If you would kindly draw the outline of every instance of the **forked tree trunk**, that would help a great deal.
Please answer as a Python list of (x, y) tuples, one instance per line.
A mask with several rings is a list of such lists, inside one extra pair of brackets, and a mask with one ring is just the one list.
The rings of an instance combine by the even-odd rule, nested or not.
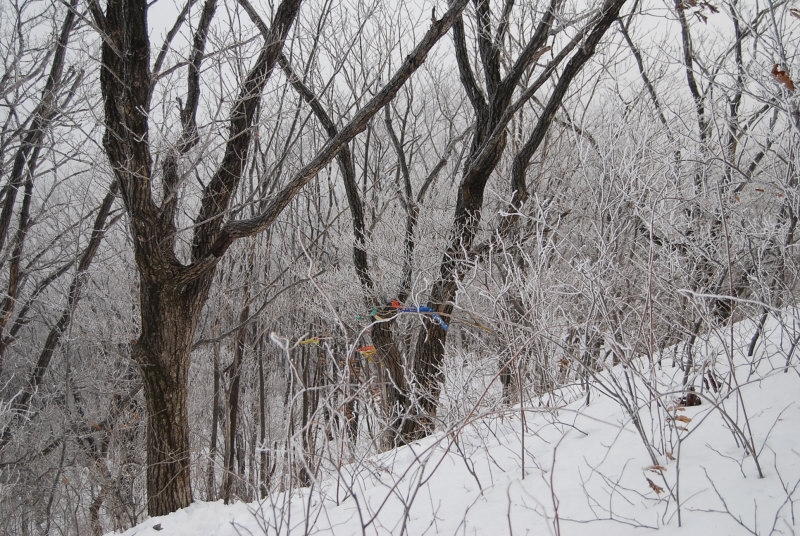
[(247, 1), (240, 3), (266, 39), (231, 108), (228, 138), (221, 162), (203, 189), (192, 238), (191, 264), (185, 265), (176, 254), (177, 215), (180, 204), (178, 162), (186, 148), (197, 142), (195, 118), (200, 94), (199, 72), (205, 45), (205, 34), (216, 6), (215, 0), (206, 0), (194, 44), (187, 80), (188, 99), (181, 111), (182, 135), (181, 149), (163, 159), (162, 201), (159, 206), (153, 191), (153, 157), (149, 140), (149, 123), (153, 85), (158, 79), (150, 69), (150, 43), (147, 11), (151, 3), (146, 0), (107, 0), (105, 13), (98, 2), (88, 2), (92, 17), (103, 38), (100, 77), (105, 116), (104, 148), (119, 183), (130, 222), (133, 247), (140, 280), (141, 334), (132, 351), (142, 373), (149, 416), (147, 435), (148, 465), (147, 471), (148, 513), (156, 517), (186, 506), (192, 501), (190, 474), (188, 417), (186, 405), (188, 376), (193, 335), (219, 260), (235, 240), (267, 230), (300, 190), (356, 135), (365, 129), (371, 117), (396, 95), (399, 89), (424, 61), (431, 48), (447, 32), (468, 0), (454, 0), (442, 19), (434, 20), (424, 36), (386, 83), (321, 150), (276, 194), (259, 215), (248, 219), (228, 219), (228, 210), (245, 171), (262, 93), (300, 8), (301, 0), (282, 0), (274, 11), (272, 25), (269, 29)]
[[(452, 313), (458, 284), (462, 280), (465, 263), (472, 254), (475, 237), (479, 227), (485, 188), (503, 154), (506, 144), (506, 126), (514, 112), (509, 113), (514, 89), (525, 69), (542, 54), (556, 10), (562, 3), (558, 0), (552, 0), (549, 9), (512, 70), (501, 80), (499, 62), (500, 42), (488, 40), (491, 18), (489, 3), (476, 3), (476, 16), (485, 33), (479, 37), (486, 88), (485, 92), (478, 88), (475, 76), (467, 58), (463, 22), (455, 26), (456, 55), (462, 82), (473, 105), (475, 116), (473, 141), (459, 190), (448, 248), (441, 261), (439, 277), (433, 286), (428, 306), (446, 318)], [(512, 186), (518, 199), (526, 198), (525, 172), (532, 156), (536, 152), (575, 78), (593, 55), (600, 40), (617, 17), (625, 0), (605, 0), (596, 17), (587, 23), (587, 35), (567, 63), (549, 97), (530, 136), (515, 158), (512, 170)], [(427, 322), (418, 335), (413, 369), (415, 386), (418, 390), (418, 405), (410, 408), (402, 430), (405, 440), (413, 440), (426, 435), (434, 428), (443, 376), (442, 367), (447, 331), (437, 324)], [(562, 51), (567, 53), (578, 43), (573, 41)], [(518, 204), (508, 212), (517, 212), (522, 206)], [(487, 103), (484, 94), (492, 97)]]

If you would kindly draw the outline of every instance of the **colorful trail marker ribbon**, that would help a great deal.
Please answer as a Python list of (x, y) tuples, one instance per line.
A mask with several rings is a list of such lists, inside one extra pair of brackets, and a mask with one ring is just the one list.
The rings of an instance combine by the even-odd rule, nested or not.
[(376, 349), (373, 345), (369, 345), (358, 349), (357, 351), (369, 361), (369, 362), (374, 363), (373, 357), (376, 353)]
[(440, 325), (444, 330), (448, 330), (448, 326), (438, 313), (431, 308), (426, 306), (408, 307), (403, 307), (397, 300), (393, 300), (392, 305), (399, 313), (412, 313), (429, 315), (433, 321)]
[(377, 315), (377, 307), (373, 307), (372, 311), (365, 316), (360, 315), (356, 315), (356, 319), (361, 320), (367, 320), (372, 317)]

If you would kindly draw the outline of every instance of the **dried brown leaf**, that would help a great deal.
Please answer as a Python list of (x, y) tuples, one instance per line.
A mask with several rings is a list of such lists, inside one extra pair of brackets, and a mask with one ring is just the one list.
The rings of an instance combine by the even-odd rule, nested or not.
[(660, 495), (664, 490), (656, 484), (650, 479), (646, 477), (645, 477), (650, 487), (656, 494)]
[(771, 74), (777, 82), (787, 88), (789, 91), (794, 92), (795, 88), (794, 84), (792, 80), (788, 75), (786, 71), (780, 70), (778, 64), (774, 64)]

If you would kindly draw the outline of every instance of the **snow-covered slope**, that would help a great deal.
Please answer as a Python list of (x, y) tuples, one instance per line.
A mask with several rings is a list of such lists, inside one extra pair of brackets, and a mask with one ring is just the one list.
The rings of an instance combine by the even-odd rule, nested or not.
[[(791, 313), (780, 321), (770, 317), (752, 358), (745, 356), (756, 325), (751, 321), (738, 323), (733, 330), (710, 335), (698, 345), (699, 364), (716, 371), (715, 379), (723, 384), (715, 391), (710, 384), (700, 391), (702, 405), (684, 408), (679, 404), (682, 372), (667, 359), (656, 365), (641, 361), (630, 367), (617, 366), (598, 375), (589, 400), (576, 389), (565, 389), (539, 408), (532, 404), (474, 417), (451, 431), (343, 468), (340, 473), (308, 489), (275, 495), (262, 502), (225, 506), (220, 503), (198, 503), (171, 515), (149, 520), (123, 534), (127, 536), (281, 534), (385, 535), (390, 534), (502, 535), (549, 534), (579, 535), (676, 534), (800, 534), (800, 376), (794, 349), (800, 331)], [(735, 379), (730, 374), (730, 358), (738, 363)], [(744, 442), (752, 442), (757, 458), (749, 454)], [(567, 405), (558, 401), (581, 396)]]

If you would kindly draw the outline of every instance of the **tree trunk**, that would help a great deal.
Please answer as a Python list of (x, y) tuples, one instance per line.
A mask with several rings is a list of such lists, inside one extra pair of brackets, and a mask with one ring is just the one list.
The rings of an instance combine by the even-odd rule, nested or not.
[[(237, 429), (239, 417), (239, 404), (241, 380), (241, 372), (248, 327), (246, 323), (250, 315), (250, 308), (247, 304), (240, 313), (239, 320), (241, 324), (236, 337), (234, 355), (230, 376), (231, 377), (228, 400), (228, 414), (225, 439), (225, 447), (224, 470), (221, 494), (225, 504), (229, 504), (234, 494), (234, 479), (236, 475), (234, 469), (234, 456), (239, 446), (236, 441), (238, 433)], [(246, 285), (245, 300), (249, 300), (249, 293)]]
[(206, 500), (210, 502), (216, 500), (216, 488), (215, 467), (217, 452), (219, 418), (220, 394), (220, 376), (219, 343), (215, 343), (214, 354), (212, 418), (211, 421), (211, 433), (209, 445), (209, 453), (206, 474)]
[(267, 451), (266, 440), (266, 393), (264, 363), (264, 353), (266, 350), (264, 342), (264, 335), (263, 332), (258, 341), (258, 350), (256, 354), (258, 361), (258, 376), (259, 392), (258, 396), (259, 410), (258, 414), (259, 422), (259, 441), (258, 445), (259, 451), (259, 499), (265, 499), (268, 493), (272, 473), (270, 459)]
[(150, 368), (143, 374), (147, 393), (148, 420), (147, 437), (147, 476), (148, 512), (150, 516), (160, 516), (187, 506), (192, 502), (192, 492), (190, 478), (190, 454), (188, 422), (186, 403), (187, 394), (186, 381), (187, 367), (178, 363), (157, 373), (150, 373)]
[(142, 332), (134, 347), (134, 355), (142, 374), (148, 413), (147, 440), (147, 476), (148, 512), (150, 516), (160, 516), (187, 506), (193, 501), (190, 475), (190, 448), (187, 403), (188, 381), (191, 347), (199, 314), (205, 301), (212, 278), (211, 273), (191, 283), (181, 284), (168, 281), (148, 281), (145, 274), (141, 274)]

